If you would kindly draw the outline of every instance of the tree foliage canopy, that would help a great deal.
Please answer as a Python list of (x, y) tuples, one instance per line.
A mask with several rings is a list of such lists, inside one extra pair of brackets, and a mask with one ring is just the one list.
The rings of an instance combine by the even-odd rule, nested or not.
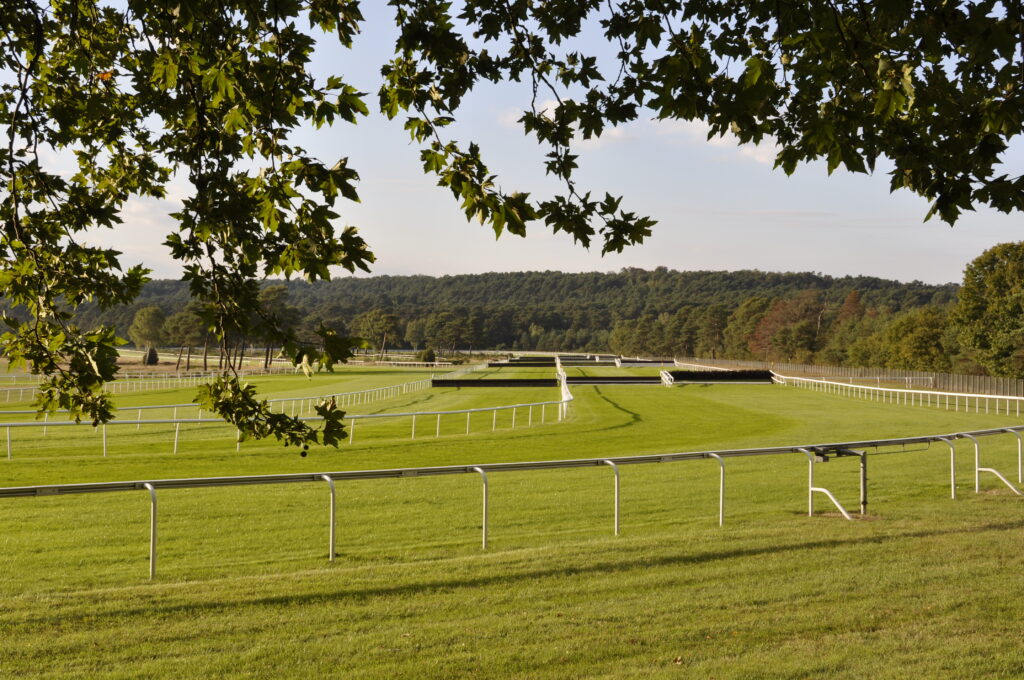
[[(893, 160), (892, 187), (909, 189), (933, 200), (932, 212), (950, 223), (977, 203), (1008, 211), (1022, 209), (1024, 179), (1000, 172), (1002, 156), (1022, 125), (1022, 13), (1020, 0), (961, 2), (902, 0), (769, 3), (746, 0), (485, 0), (390, 0), (399, 31), (393, 59), (383, 66), (378, 106), (388, 117), (404, 116), (406, 130), (421, 147), (422, 167), (458, 198), (466, 216), (520, 236), (532, 220), (610, 253), (644, 240), (655, 221), (624, 208), (622, 196), (596, 197), (576, 184), (573, 144), (643, 116), (706, 121), (712, 135), (733, 134), (740, 142), (772, 141), (780, 146), (776, 164), (788, 172), (812, 158), (866, 173), (883, 157)], [(116, 251), (82, 245), (86, 231), (115, 225), (126, 202), (137, 196), (163, 197), (171, 177), (187, 180), (189, 190), (166, 244), (203, 309), (203, 322), (223, 342), (232, 334), (259, 334), (310, 369), (346, 359), (351, 345), (330, 328), (319, 327), (316, 342), (302, 342), (273, 318), (260, 318), (258, 280), (271, 275), (328, 278), (330, 266), (368, 270), (374, 256), (353, 227), (336, 228), (338, 199), (356, 200), (357, 172), (343, 159), (321, 160), (292, 140), (298, 127), (354, 123), (368, 111), (367, 97), (336, 74), (318, 83), (309, 66), (319, 34), (348, 47), (364, 19), (356, 0), (127, 0), (114, 6), (97, 0), (7, 0), (0, 8), (0, 116), (7, 143), (0, 147), (0, 294), (29, 311), (29, 321), (10, 318), (0, 343), (6, 358), (46, 376), (38, 406), (104, 422), (112, 416), (102, 385), (116, 373), (113, 332), (76, 328), (70, 310), (88, 300), (106, 308), (133, 300), (146, 279), (144, 268), (122, 268)], [(549, 147), (545, 170), (565, 183), (562, 194), (539, 199), (500, 187), (479, 149), (444, 137), (465, 98), (480, 82), (529, 81), (534, 94), (520, 119), (525, 132)], [(299, 421), (281, 421), (229, 374), (204, 391), (205, 404), (245, 431), (279, 436), (290, 443), (335, 442), (343, 431), (334, 411), (318, 433)], [(59, 173), (52, 158), (73, 158), (74, 172)], [(581, 33), (603, 36), (594, 43), (575, 39)], [(548, 97), (558, 105), (539, 109)]]
[(955, 315), (961, 329), (960, 333), (962, 341), (976, 352), (978, 361), (994, 375), (1018, 377), (1024, 376), (1024, 242), (1001, 244), (989, 249), (969, 264), (965, 271), (964, 282), (960, 290)]
[(158, 306), (148, 306), (138, 310), (128, 331), (129, 337), (135, 345), (141, 349), (147, 349), (155, 347), (165, 342), (167, 335), (165, 328), (166, 316)]

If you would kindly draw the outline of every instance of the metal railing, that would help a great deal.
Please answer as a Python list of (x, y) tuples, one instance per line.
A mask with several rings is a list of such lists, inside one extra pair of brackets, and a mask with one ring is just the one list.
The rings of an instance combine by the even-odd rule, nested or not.
[(775, 381), (781, 384), (845, 396), (901, 405), (930, 407), (947, 410), (1020, 416), (1023, 397), (996, 395), (880, 387), (847, 383), (831, 380), (782, 375), (773, 371)]
[(681, 462), (699, 460), (715, 460), (719, 466), (718, 525), (724, 525), (726, 489), (726, 459), (770, 455), (799, 454), (808, 457), (808, 515), (814, 515), (814, 493), (826, 495), (848, 521), (854, 518), (827, 488), (815, 485), (814, 465), (834, 457), (857, 456), (861, 463), (860, 486), (860, 514), (866, 514), (868, 502), (867, 465), (868, 449), (880, 450), (912, 444), (941, 443), (949, 446), (951, 458), (950, 479), (952, 498), (956, 498), (955, 442), (959, 439), (970, 440), (974, 447), (975, 492), (980, 493), (980, 472), (993, 473), (1017, 495), (1022, 493), (994, 468), (981, 466), (979, 437), (1013, 434), (1018, 441), (1018, 481), (1024, 480), (1021, 453), (1021, 433), (1024, 425), (949, 434), (848, 442), (756, 448), (544, 461), (497, 463), (313, 473), (146, 480), (96, 483), (42, 485), (0, 488), (0, 498), (41, 497), (131, 491), (146, 491), (150, 498), (150, 516), (149, 577), (155, 578), (157, 554), (157, 491), (165, 490), (295, 483), (326, 483), (329, 493), (328, 538), (329, 560), (334, 562), (336, 542), (336, 483), (359, 480), (399, 479), (464, 474), (480, 475), (483, 486), (482, 524), (482, 548), (488, 548), (488, 500), (490, 475), (503, 472), (544, 471), (596, 467), (611, 467), (614, 473), (613, 522), (614, 536), (620, 534), (620, 467), (626, 465)]

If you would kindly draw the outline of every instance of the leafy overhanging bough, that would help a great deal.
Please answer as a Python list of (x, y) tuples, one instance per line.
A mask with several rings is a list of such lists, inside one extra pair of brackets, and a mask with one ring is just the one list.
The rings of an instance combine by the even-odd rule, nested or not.
[[(934, 201), (930, 212), (951, 224), (979, 203), (1010, 213), (1024, 205), (1024, 179), (998, 173), (1009, 142), (1021, 133), (1024, 62), (1021, 2), (839, 1), (800, 3), (733, 0), (465, 0), (456, 6), (440, 0), (391, 0), (399, 30), (394, 59), (384, 66), (379, 108), (390, 117), (406, 115), (405, 128), (422, 149), (423, 168), (459, 199), (466, 216), (522, 236), (529, 222), (539, 221), (589, 247), (596, 239), (607, 253), (644, 241), (655, 222), (621, 208), (621, 196), (595, 198), (575, 185), (573, 139), (587, 139), (644, 116), (707, 122), (710, 136), (732, 134), (741, 144), (770, 140), (779, 146), (776, 165), (791, 173), (800, 163), (824, 157), (829, 167), (869, 173), (882, 156), (892, 159), (891, 188), (907, 188)], [(259, 281), (269, 276), (329, 277), (329, 266), (368, 270), (374, 256), (353, 227), (335, 230), (337, 199), (357, 200), (357, 172), (343, 159), (328, 166), (291, 141), (298, 126), (354, 122), (368, 111), (363, 94), (335, 75), (318, 84), (310, 73), (314, 28), (349, 47), (364, 18), (354, 0), (130, 0), (114, 7), (92, 0), (7, 0), (0, 9), (0, 113), (5, 141), (0, 148), (1, 292), (11, 303), (25, 307), (28, 321), (10, 318), (0, 341), (5, 358), (44, 376), (37, 406), (43, 411), (66, 407), (73, 417), (105, 422), (113, 415), (103, 384), (115, 377), (116, 339), (111, 329), (88, 331), (74, 326), (72, 310), (89, 299), (104, 307), (132, 302), (146, 279), (146, 269), (121, 267), (116, 251), (79, 244), (86, 231), (116, 225), (126, 201), (139, 196), (163, 197), (171, 177), (187, 178), (190, 188), (166, 244), (182, 267), (208, 327), (221, 340), (258, 333), (310, 371), (348, 359), (353, 342), (321, 327), (317, 344), (302, 343), (258, 302)], [(544, 169), (564, 183), (565, 191), (544, 201), (500, 189), (475, 144), (463, 145), (442, 135), (474, 86), (527, 79), (534, 94), (520, 121), (525, 131), (549, 148)], [(250, 436), (274, 436), (288, 444), (336, 444), (345, 432), (334, 404), (321, 404), (322, 428), (274, 413), (229, 371), (201, 391), (199, 400)], [(592, 54), (572, 48), (579, 33), (599, 31), (605, 39)], [(67, 177), (52, 169), (57, 158), (74, 157), (75, 173)], [(541, 97), (558, 103), (541, 110)]]

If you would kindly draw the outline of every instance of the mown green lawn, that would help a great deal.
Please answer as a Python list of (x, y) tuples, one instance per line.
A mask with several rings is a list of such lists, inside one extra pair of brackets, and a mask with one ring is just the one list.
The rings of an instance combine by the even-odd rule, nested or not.
[[(973, 494), (973, 450), (963, 441), (958, 445), (959, 500), (949, 499), (949, 450), (943, 445), (870, 457), (870, 517), (847, 523), (819, 499), (815, 518), (806, 517), (807, 458), (791, 455), (727, 460), (726, 526), (717, 527), (718, 465), (710, 460), (622, 467), (622, 536), (613, 537), (611, 468), (490, 474), (490, 549), (480, 551), (480, 479), (474, 475), (338, 483), (338, 560), (328, 563), (326, 484), (160, 491), (158, 576), (147, 582), (149, 498), (146, 492), (0, 500), (0, 677), (79, 677), (612, 678), (1011, 677), (1024, 675), (1021, 532), (1024, 528), (1024, 503), (991, 477)], [(91, 440), (69, 438), (60, 449), (41, 445), (0, 462), (0, 485), (361, 469), (606, 456), (821, 442), (958, 431), (1016, 423), (1014, 418), (875, 403), (778, 386), (577, 386), (568, 422), (542, 425), (478, 422), (467, 437), (464, 416), (448, 416), (437, 439), (433, 419), (410, 441), (407, 424), (357, 430), (353, 444), (303, 457), (275, 445), (246, 442), (236, 454), (232, 437), (191, 441), (172, 456), (164, 433), (141, 433), (131, 446), (125, 434), (103, 459)], [(557, 398), (557, 390), (443, 389), (365, 405), (368, 410), (463, 408)], [(817, 478), (853, 510), (859, 485), (856, 460), (842, 459), (816, 466)], [(1011, 435), (982, 439), (982, 460), (1016, 479), (1016, 444)], [(402, 381), (392, 372), (379, 372), (380, 385)], [(266, 391), (302, 390), (267, 381)]]
[(564, 369), (568, 377), (582, 376), (591, 377), (620, 376), (660, 376), (660, 371), (669, 369), (653, 366), (631, 367), (599, 366), (589, 366), (585, 367), (577, 366), (571, 366)]

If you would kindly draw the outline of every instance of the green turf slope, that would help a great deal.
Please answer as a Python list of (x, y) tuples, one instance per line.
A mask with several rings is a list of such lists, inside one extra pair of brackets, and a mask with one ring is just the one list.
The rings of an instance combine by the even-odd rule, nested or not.
[[(327, 490), (325, 484), (161, 491), (158, 578), (146, 582), (149, 502), (146, 492), (0, 501), (0, 677), (661, 678), (795, 678), (1016, 677), (1024, 668), (1020, 637), (1024, 503), (989, 477), (980, 496), (972, 492), (972, 448), (961, 441), (958, 465), (960, 499), (949, 500), (948, 449), (940, 445), (870, 458), (870, 518), (846, 523), (819, 500), (820, 516), (806, 518), (806, 459), (798, 455), (728, 460), (726, 527), (717, 527), (718, 464), (709, 460), (622, 467), (622, 536), (612, 537), (612, 472), (610, 468), (491, 474), (490, 550), (480, 551), (480, 479), (473, 475), (338, 484), (338, 559), (331, 565), (327, 558)], [(1, 485), (332, 470), (625, 455), (926, 434), (1016, 424), (1011, 417), (879, 404), (780, 386), (577, 386), (568, 422), (530, 426), (480, 421), (467, 437), (464, 416), (451, 416), (436, 439), (432, 420), (412, 442), (405, 428), (372, 432), (337, 451), (314, 451), (306, 458), (269, 444), (199, 439), (172, 456), (159, 432), (100, 458), (93, 440), (0, 460)], [(532, 391), (476, 389), (440, 391), (367, 407), (395, 410), (432, 403), (463, 409), (536, 396)], [(859, 480), (856, 460), (844, 459), (817, 466), (818, 481), (854, 508)], [(1015, 476), (1016, 440), (1006, 436), (982, 440), (983, 461)]]

